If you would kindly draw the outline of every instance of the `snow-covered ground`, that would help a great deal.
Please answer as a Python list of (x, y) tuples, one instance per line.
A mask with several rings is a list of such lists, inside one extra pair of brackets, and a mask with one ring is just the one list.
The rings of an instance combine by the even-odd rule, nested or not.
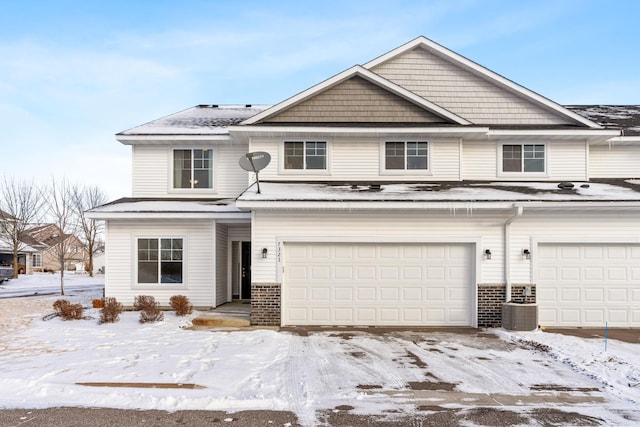
[[(354, 331), (346, 328), (299, 333), (256, 330), (227, 332), (189, 330), (191, 316), (183, 319), (167, 311), (164, 322), (140, 325), (137, 312), (124, 312), (119, 323), (98, 325), (99, 310), (87, 308), (84, 321), (42, 320), (59, 295), (41, 295), (36, 297), (0, 299), (0, 374), (0, 408), (42, 408), (60, 406), (81, 406), (163, 410), (172, 411), (194, 409), (236, 411), (254, 409), (294, 411), (302, 425), (317, 425), (323, 413), (346, 411), (356, 414), (382, 414), (393, 417), (427, 414), (439, 407), (451, 410), (487, 406), (524, 415), (536, 425), (532, 410), (548, 407), (565, 414), (577, 414), (604, 424), (629, 425), (640, 423), (640, 345), (608, 340), (606, 352), (602, 339), (587, 339), (542, 332), (510, 332), (499, 329), (470, 333), (410, 331)], [(81, 275), (68, 275), (68, 289), (74, 289), (67, 298), (90, 306), (91, 299), (101, 297), (100, 280)], [(10, 286), (42, 288), (49, 279), (53, 290), (57, 275), (32, 275), (0, 285), (0, 296)], [(100, 387), (77, 384), (90, 382), (182, 384), (184, 388)]]

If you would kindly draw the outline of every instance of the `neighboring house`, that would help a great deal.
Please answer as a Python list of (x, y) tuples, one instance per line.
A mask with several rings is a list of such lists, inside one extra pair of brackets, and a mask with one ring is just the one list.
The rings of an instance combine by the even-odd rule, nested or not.
[[(564, 107), (427, 39), (420, 37), (367, 63), (352, 67), (272, 107), (201, 105), (120, 133), (116, 139), (132, 148), (133, 165), (132, 196), (92, 210), (91, 217), (106, 220), (106, 294), (132, 306), (135, 295), (152, 294), (165, 306), (172, 295), (185, 294), (198, 307), (212, 307), (237, 299), (250, 299), (253, 324), (276, 325), (489, 326), (501, 323), (501, 306), (504, 301), (538, 302), (540, 324), (548, 326), (640, 326), (640, 107)], [(246, 152), (268, 152), (272, 161), (260, 174), (260, 193), (254, 183), (254, 174), (243, 171), (237, 162)]]
[(31, 255), (31, 271), (41, 272), (42, 271), (60, 271), (60, 265), (59, 248), (61, 243), (65, 242), (67, 249), (67, 253), (65, 257), (65, 270), (84, 270), (84, 266), (88, 259), (88, 252), (85, 245), (75, 235), (66, 233), (61, 233), (60, 229), (54, 224), (42, 224), (29, 228), (26, 232), (22, 240), (38, 251)]
[[(13, 257), (13, 245), (10, 238), (5, 233), (0, 225), (0, 265), (13, 267), (14, 258)], [(30, 259), (33, 254), (38, 252), (37, 250), (28, 245), (23, 242), (19, 247), (17, 265), (18, 263), (18, 270), (19, 274), (23, 274), (28, 273), (30, 266)], [(0, 221), (10, 220), (15, 221), (14, 217), (0, 209)]]

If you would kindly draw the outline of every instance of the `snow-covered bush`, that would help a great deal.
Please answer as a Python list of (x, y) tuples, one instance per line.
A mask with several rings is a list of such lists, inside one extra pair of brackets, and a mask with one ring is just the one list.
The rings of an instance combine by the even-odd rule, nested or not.
[(57, 314), (65, 320), (74, 320), (82, 319), (83, 309), (82, 304), (73, 304), (66, 300), (63, 299), (54, 301), (53, 307)]
[(140, 317), (140, 323), (146, 323), (151, 322), (162, 321), (164, 318), (163, 312), (161, 311), (158, 303), (153, 296), (145, 295), (140, 295), (135, 297), (134, 302), (134, 308), (137, 310), (141, 310)]
[(108, 297), (104, 299), (104, 305), (100, 313), (100, 324), (105, 323), (113, 323), (118, 321), (120, 313), (123, 311), (123, 305), (117, 301), (115, 297)]
[(192, 305), (187, 297), (183, 295), (175, 295), (170, 298), (170, 304), (172, 308), (175, 312), (177, 316), (184, 316), (192, 313), (193, 306)]

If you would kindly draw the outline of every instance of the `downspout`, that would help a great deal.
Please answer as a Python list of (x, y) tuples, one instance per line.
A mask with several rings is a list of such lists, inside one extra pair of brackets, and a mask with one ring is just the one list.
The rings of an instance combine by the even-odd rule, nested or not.
[(504, 271), (505, 283), (505, 302), (509, 302), (511, 298), (511, 290), (510, 259), (510, 224), (523, 215), (523, 207), (514, 205), (514, 208), (516, 208), (516, 212), (505, 222), (504, 227)]

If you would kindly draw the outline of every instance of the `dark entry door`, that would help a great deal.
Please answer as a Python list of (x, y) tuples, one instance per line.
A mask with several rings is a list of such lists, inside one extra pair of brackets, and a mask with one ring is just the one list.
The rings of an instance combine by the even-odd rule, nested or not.
[(251, 299), (251, 242), (242, 242), (241, 247), (241, 299)]

